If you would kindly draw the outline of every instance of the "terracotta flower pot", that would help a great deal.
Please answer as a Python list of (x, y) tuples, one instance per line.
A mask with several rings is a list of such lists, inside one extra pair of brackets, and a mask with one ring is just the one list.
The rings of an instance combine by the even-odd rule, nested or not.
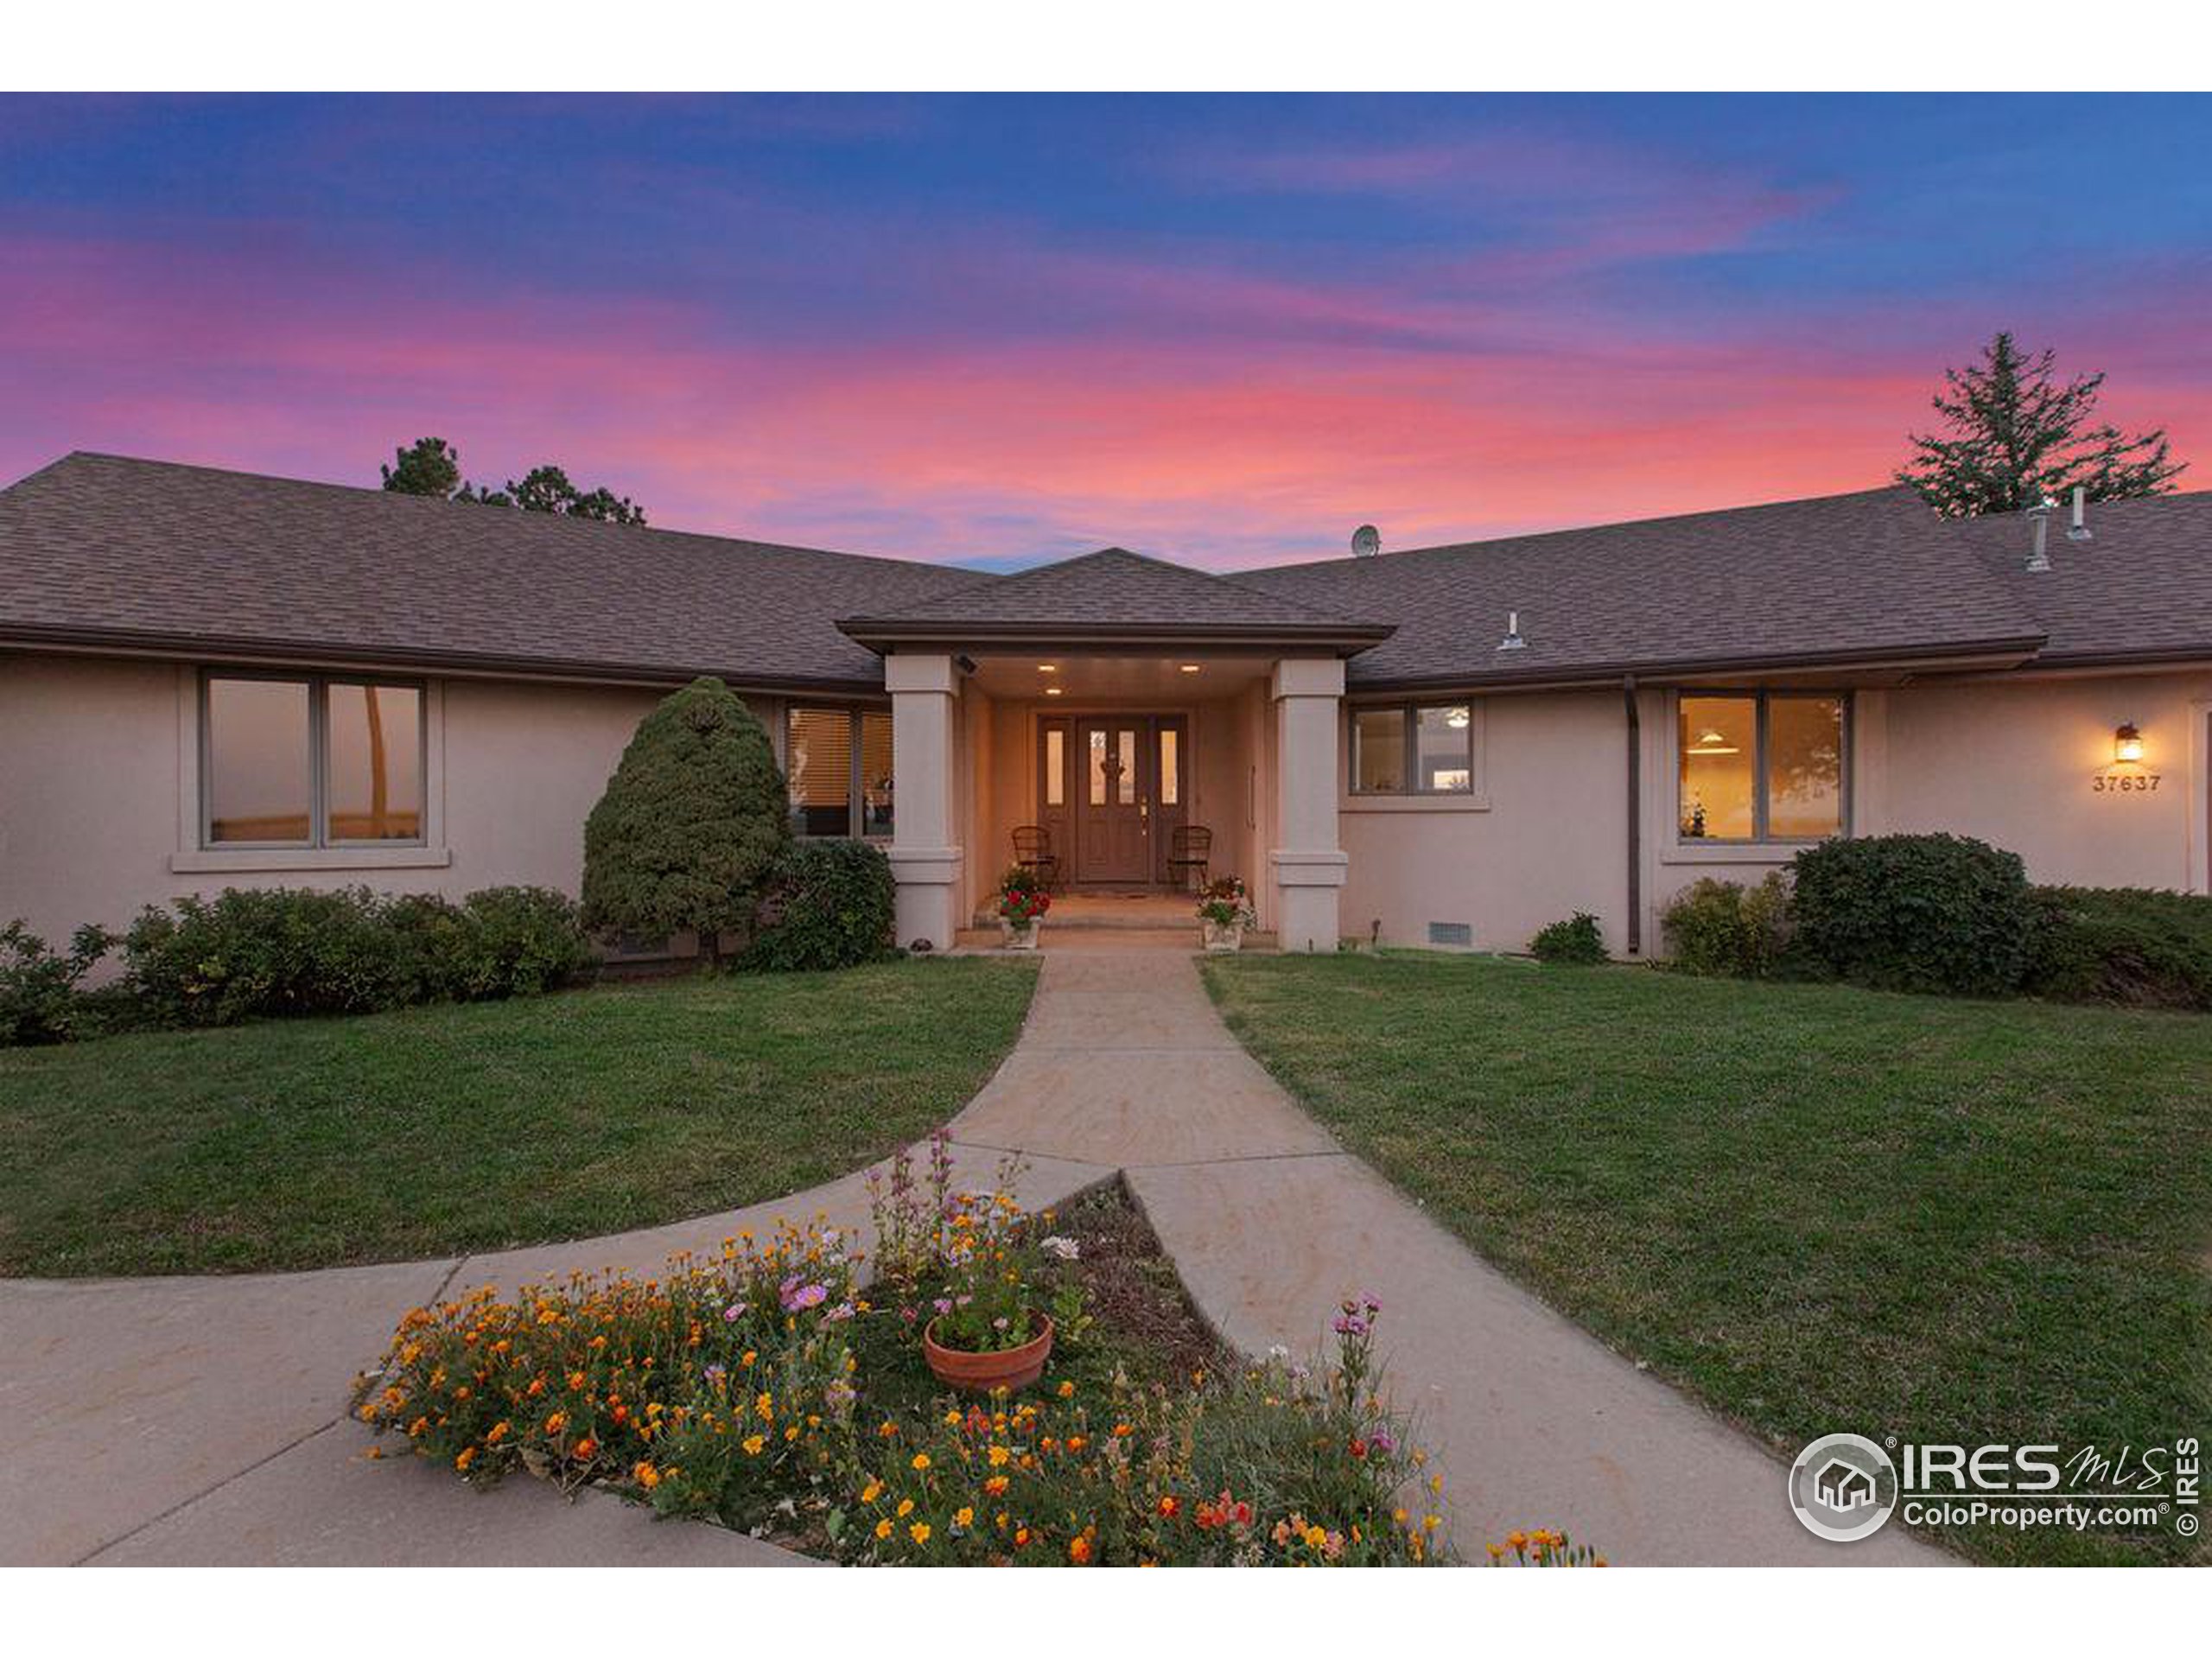
[(987, 1393), (1001, 1389), (1014, 1392), (1034, 1383), (1041, 1375), (1052, 1351), (1054, 1327), (1049, 1316), (1040, 1315), (1042, 1333), (1017, 1348), (980, 1354), (944, 1347), (934, 1339), (939, 1320), (933, 1319), (924, 1331), (923, 1344), (925, 1360), (933, 1375), (942, 1382), (974, 1392)]

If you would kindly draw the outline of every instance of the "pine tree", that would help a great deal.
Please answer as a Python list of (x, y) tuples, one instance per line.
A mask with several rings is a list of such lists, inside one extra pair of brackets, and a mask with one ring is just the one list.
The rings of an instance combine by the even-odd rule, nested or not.
[(720, 962), (719, 933), (751, 926), (760, 890), (790, 839), (787, 793), (766, 734), (744, 702), (719, 679), (703, 677), (665, 699), (643, 720), (586, 825), (582, 915), (586, 926), (654, 935), (696, 930), (709, 965)]
[(2056, 500), (2080, 485), (2092, 501), (2167, 493), (2184, 464), (2170, 461), (2168, 440), (2163, 428), (2127, 437), (2107, 422), (2093, 425), (2103, 372), (2056, 384), (2053, 353), (2047, 349), (2031, 357), (2021, 353), (2011, 333), (1999, 332), (1972, 367), (1945, 370), (1947, 389), (1931, 400), (1949, 430), (1946, 435), (1909, 435), (1916, 459), (1895, 475), (1947, 518), (2022, 511), (2047, 498)]
[(461, 486), (461, 479), (457, 454), (442, 436), (419, 438), (413, 446), (395, 450), (395, 463), (380, 467), (385, 491), (450, 499)]

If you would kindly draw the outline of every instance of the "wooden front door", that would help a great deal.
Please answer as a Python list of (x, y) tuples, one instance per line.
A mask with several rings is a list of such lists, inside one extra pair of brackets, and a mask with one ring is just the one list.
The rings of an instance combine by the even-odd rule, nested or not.
[[(1105, 885), (1149, 885), (1162, 880), (1170, 828), (1182, 820), (1187, 798), (1185, 724), (1180, 716), (1128, 715), (1085, 716), (1075, 719), (1065, 753), (1047, 729), (1040, 757), (1046, 772), (1041, 795), (1049, 824), (1060, 799), (1067, 802), (1068, 875), (1076, 882)], [(1056, 760), (1065, 770), (1054, 777)]]

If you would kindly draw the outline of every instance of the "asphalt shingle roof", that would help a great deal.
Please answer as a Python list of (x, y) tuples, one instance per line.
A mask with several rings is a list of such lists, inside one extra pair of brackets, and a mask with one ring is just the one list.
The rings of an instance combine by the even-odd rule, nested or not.
[(1380, 632), (1321, 603), (1288, 597), (1243, 582), (1110, 548), (924, 600), (918, 604), (893, 609), (879, 605), (864, 617), (847, 619), (846, 630), (863, 639), (887, 630), (911, 631), (1015, 628), (1030, 631), (1055, 626), (1103, 632), (1122, 629), (1204, 629), (1373, 635)]
[(76, 453), (0, 493), (0, 631), (22, 638), (89, 636), (176, 646), (344, 653), (352, 660), (454, 661), (677, 678), (708, 671), (755, 685), (880, 685), (880, 660), (836, 630), (835, 618), (868, 607), (907, 603), (994, 579), (948, 567), (613, 524), (162, 462)]
[[(1348, 677), (1356, 684), (1507, 682), (1799, 660), (1815, 662), (2031, 645), (2043, 632), (2034, 617), (1986, 572), (1973, 553), (1907, 490), (1897, 488), (1247, 572), (1243, 580), (1300, 601), (1330, 604), (1397, 623), (1393, 638), (1351, 661)], [(1516, 610), (1525, 649), (1497, 650)]]
[[(1111, 636), (1198, 628), (1322, 641), (1348, 651), (1354, 686), (1506, 683), (1910, 657), (2027, 656), (2050, 663), (2212, 658), (2212, 491), (2090, 507), (2091, 542), (2072, 543), (2055, 514), (2048, 573), (2024, 571), (2031, 531), (2018, 518), (1944, 522), (1902, 487), (1241, 573), (1225, 578), (1112, 549), (1010, 576), (740, 540), (601, 524), (161, 462), (79, 453), (0, 491), (0, 639), (134, 645), (181, 653), (251, 653), (653, 678), (713, 672), (747, 685), (861, 689), (881, 685), (881, 662), (860, 639), (1065, 629)], [(1509, 611), (1518, 611), (1525, 650), (1498, 652)]]

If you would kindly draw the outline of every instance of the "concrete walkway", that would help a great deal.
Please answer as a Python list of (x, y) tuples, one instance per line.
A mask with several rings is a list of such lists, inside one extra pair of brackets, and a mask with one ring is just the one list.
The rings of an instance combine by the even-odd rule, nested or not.
[[(1788, 1510), (1783, 1465), (1508, 1283), (1332, 1140), (1234, 1042), (1205, 996), (1187, 953), (1119, 947), (1048, 952), (1025, 1033), (1004, 1066), (952, 1124), (963, 1172), (982, 1178), (1004, 1150), (1026, 1154), (1025, 1201), (1041, 1206), (1122, 1169), (1205, 1315), (1240, 1349), (1321, 1352), (1337, 1300), (1366, 1289), (1386, 1304), (1381, 1333), (1392, 1388), (1445, 1471), (1457, 1537), (1470, 1554), (1517, 1527), (1556, 1526), (1629, 1563), (1894, 1564), (1949, 1560), (1892, 1529), (1858, 1546), (1828, 1546), (1802, 1530)], [(858, 1173), (810, 1192), (717, 1217), (603, 1239), (440, 1262), (254, 1278), (0, 1283), (0, 1562), (345, 1563), (789, 1563), (785, 1553), (708, 1527), (659, 1523), (606, 1497), (571, 1505), (522, 1480), (485, 1497), (410, 1458), (365, 1460), (368, 1436), (343, 1415), (347, 1385), (407, 1307), (484, 1282), (506, 1287), (580, 1267), (652, 1271), (677, 1248), (710, 1248), (741, 1228), (818, 1213), (839, 1226), (865, 1225), (865, 1193)]]

